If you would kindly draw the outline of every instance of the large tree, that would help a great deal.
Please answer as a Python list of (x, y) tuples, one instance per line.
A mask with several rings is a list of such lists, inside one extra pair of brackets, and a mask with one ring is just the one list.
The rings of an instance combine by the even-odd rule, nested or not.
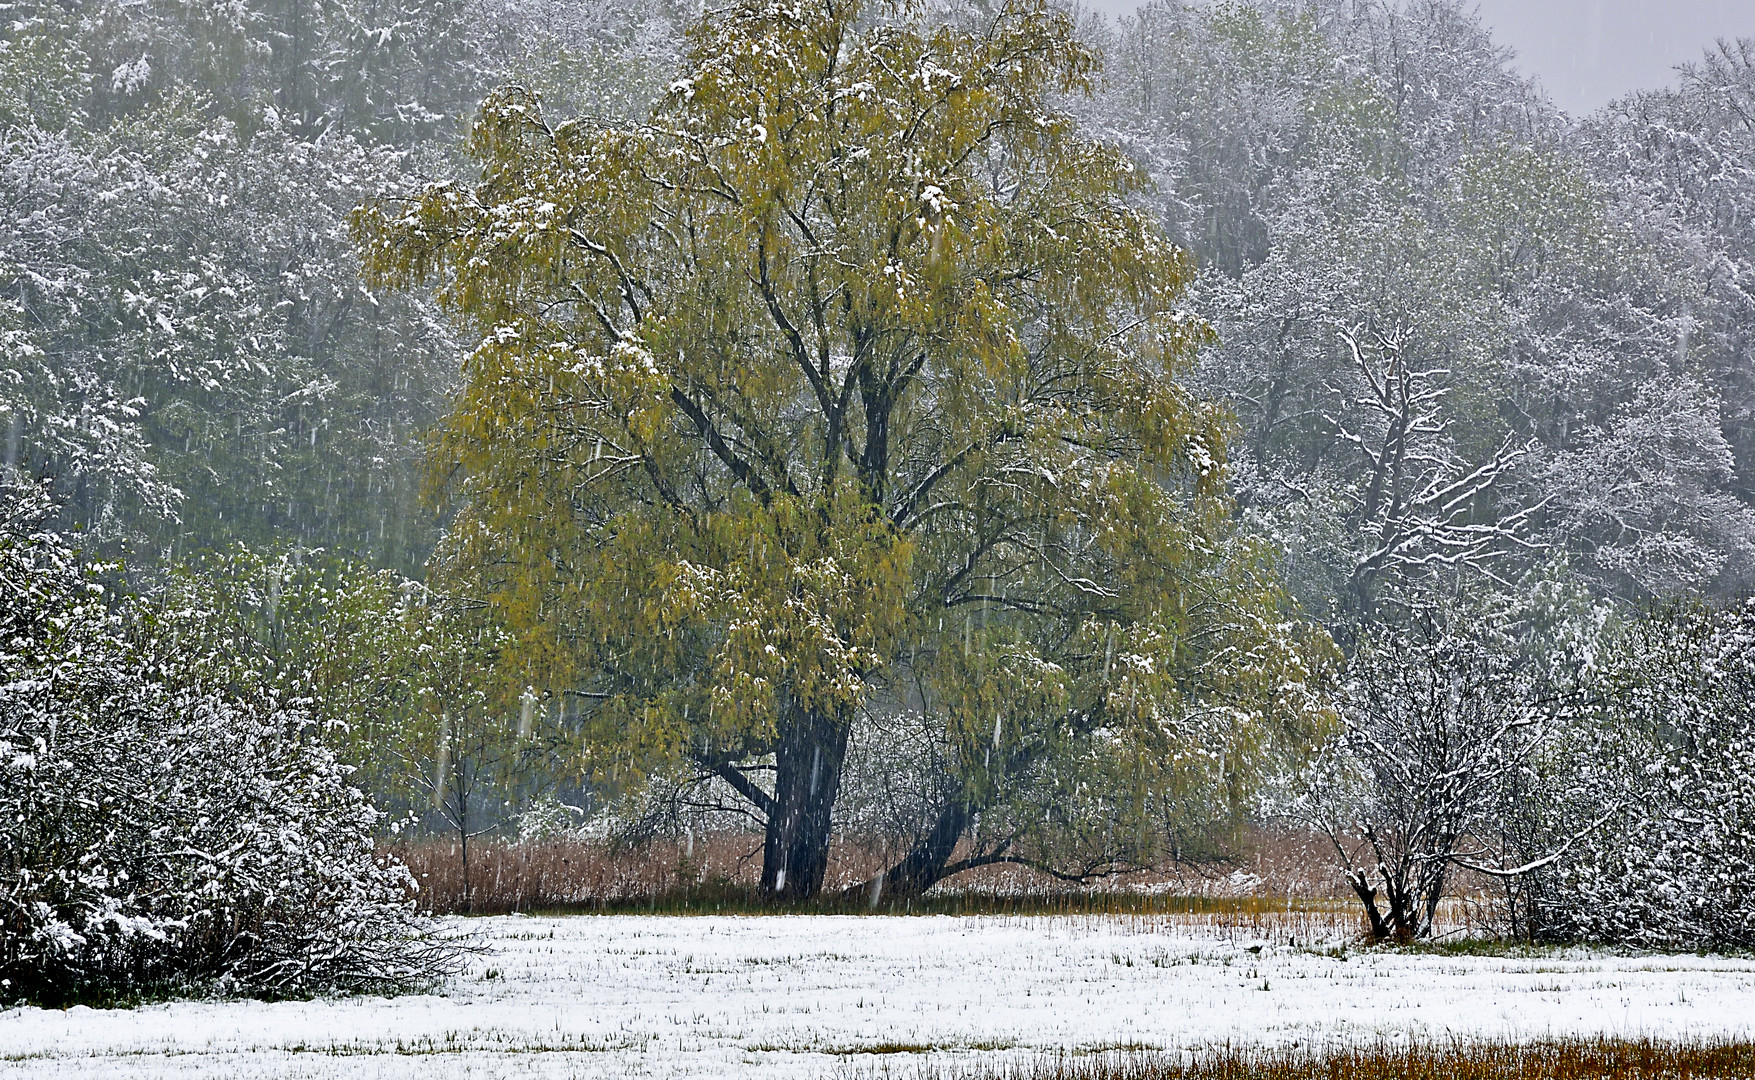
[(1125, 156), (1080, 136), (1056, 99), (1085, 89), (1097, 63), (1064, 16), (1030, 0), (964, 25), (852, 0), (739, 0), (695, 23), (684, 68), (646, 125), (551, 124), (533, 93), (509, 86), (487, 100), (470, 141), (480, 181), (434, 184), (412, 203), (382, 202), (355, 218), (369, 271), (382, 286), (438, 279), (441, 299), (479, 340), (437, 452), (456, 513), (436, 565), (451, 582), (489, 597), (518, 635), (529, 681), (581, 701), (587, 766), (598, 782), (625, 787), (659, 777), (723, 785), (765, 829), (762, 889), (775, 898), (810, 898), (824, 882), (833, 810), (853, 733), (929, 729), (936, 745), (928, 820), (888, 883), (914, 892), (969, 864), (1021, 860), (1077, 877), (1141, 861), (1176, 805), (1246, 795), (1250, 780), (1317, 710), (1301, 691), (1314, 652), (1280, 606), (1257, 552), (1232, 535), (1224, 469), (1226, 415), (1177, 384), (1206, 328), (1176, 308), (1192, 265), (1129, 200), (1143, 181)]

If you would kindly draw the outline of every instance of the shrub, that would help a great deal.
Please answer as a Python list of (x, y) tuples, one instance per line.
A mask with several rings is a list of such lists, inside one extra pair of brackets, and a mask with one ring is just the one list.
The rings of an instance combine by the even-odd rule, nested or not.
[(1630, 622), (1611, 640), (1598, 706), (1570, 738), (1573, 776), (1549, 821), (1579, 837), (1565, 857), (1539, 875), (1530, 888), (1538, 932), (1544, 936), (1666, 948), (1755, 948), (1755, 601), (1730, 609), (1680, 604)]
[(51, 1003), (178, 991), (289, 997), (336, 991), (392, 991), (441, 976), (454, 967), (459, 947), (413, 910), (413, 881), (402, 865), (373, 856), (373, 833), (379, 814), (353, 786), (297, 700), (235, 675), (239, 659), (203, 657), (180, 645), (176, 618), (149, 621), (124, 598), (114, 599), (63, 540), (38, 530), (47, 505), (32, 491), (0, 489), (0, 1001)]

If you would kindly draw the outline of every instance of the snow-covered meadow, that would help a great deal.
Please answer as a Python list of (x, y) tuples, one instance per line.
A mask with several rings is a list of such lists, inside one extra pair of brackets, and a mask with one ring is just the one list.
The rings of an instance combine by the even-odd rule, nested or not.
[(0, 1013), (0, 1076), (207, 1077), (819, 1077), (918, 1060), (912, 1055), (1188, 1047), (1219, 1041), (1283, 1044), (1478, 1033), (1527, 1037), (1594, 1033), (1665, 1036), (1755, 1033), (1755, 959), (1570, 952), (1511, 958), (1296, 948), (1217, 936), (1173, 920), (1088, 917), (588, 917), (479, 919), (470, 924), (486, 945), (464, 974), (433, 995), (301, 1002), (188, 1002), (112, 1011), (15, 1009)]

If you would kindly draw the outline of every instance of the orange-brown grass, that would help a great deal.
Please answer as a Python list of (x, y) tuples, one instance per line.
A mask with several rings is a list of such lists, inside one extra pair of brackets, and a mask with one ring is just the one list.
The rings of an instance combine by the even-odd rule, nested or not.
[[(754, 901), (760, 870), (760, 836), (727, 831), (685, 840), (659, 839), (634, 847), (569, 837), (524, 842), (477, 840), (470, 844), (467, 909), (476, 914), (689, 905), (732, 906)], [(1149, 914), (1175, 910), (1222, 911), (1286, 906), (1286, 902), (1346, 900), (1344, 889), (1306, 839), (1264, 832), (1252, 838), (1245, 856), (1229, 863), (1179, 864), (1077, 884), (1063, 882), (1019, 865), (990, 865), (948, 879), (929, 893), (928, 900), (974, 910), (1021, 911), (1035, 909)], [(465, 911), (464, 870), (457, 841), (428, 839), (399, 842), (392, 852), (410, 867), (421, 887), (420, 904), (430, 910), (446, 913)], [(822, 894), (831, 907), (863, 903), (865, 883), (901, 856), (884, 843), (851, 839), (834, 844)], [(853, 891), (844, 905), (838, 897)]]
[[(988, 866), (943, 882), (924, 897), (898, 902), (888, 897), (877, 911), (888, 914), (1131, 916), (1174, 920), (1176, 928), (1218, 938), (1300, 944), (1343, 941), (1363, 931), (1359, 907), (1335, 872), (1330, 852), (1317, 837), (1292, 832), (1260, 830), (1245, 837), (1243, 853), (1232, 862), (1200, 865), (1179, 864), (1079, 885), (1061, 882), (1018, 865)], [(467, 905), (456, 841), (406, 840), (394, 849), (417, 876), (420, 906), (435, 912), (476, 914), (597, 912), (706, 913), (769, 913), (776, 909), (757, 895), (761, 837), (753, 833), (726, 831), (679, 840), (660, 839), (633, 848), (575, 837), (522, 842), (472, 841)], [(900, 855), (887, 844), (854, 839), (836, 843), (821, 900), (795, 910), (859, 913), (870, 911), (864, 883)], [(1451, 902), (1441, 912), (1444, 930), (1468, 935), (1470, 905)]]
[(464, 870), (457, 841), (422, 840), (400, 843), (390, 850), (411, 869), (420, 888), (417, 901), (422, 908), (439, 913), (500, 914), (514, 912), (623, 909), (684, 896), (753, 896), (759, 865), (759, 848), (752, 859), (745, 836), (729, 833), (706, 837), (694, 845), (660, 840), (634, 848), (579, 838), (559, 838), (525, 842), (482, 840), (471, 841), (466, 903)]
[(1588, 1039), (1518, 1043), (1502, 1041), (1463, 1041), (1318, 1050), (1225, 1047), (1191, 1053), (1127, 1052), (1056, 1056), (1002, 1063), (982, 1062), (924, 1065), (908, 1074), (915, 1080), (1690, 1080), (1694, 1078), (1755, 1078), (1755, 1043), (1725, 1039), (1678, 1042)]

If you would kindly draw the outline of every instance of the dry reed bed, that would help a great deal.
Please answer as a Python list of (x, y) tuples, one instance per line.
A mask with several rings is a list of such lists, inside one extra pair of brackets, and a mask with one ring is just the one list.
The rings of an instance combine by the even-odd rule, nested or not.
[[(1231, 865), (1181, 866), (1117, 877), (1087, 887), (1069, 886), (1019, 866), (990, 866), (941, 884), (922, 899), (881, 907), (882, 913), (1142, 917), (1142, 926), (1165, 927), (1155, 919), (1173, 920), (1176, 929), (1209, 938), (1302, 946), (1355, 939), (1365, 930), (1357, 903), (1338, 877), (1322, 841), (1309, 835), (1261, 830), (1249, 837), (1246, 856)], [(467, 895), (458, 845), (453, 841), (408, 841), (392, 849), (416, 874), (421, 907), (442, 914), (560, 913), (564, 912), (761, 913), (773, 910), (756, 896), (761, 837), (747, 833), (725, 832), (678, 840), (658, 840), (633, 848), (573, 836), (526, 842), (472, 842)], [(830, 912), (866, 912), (864, 881), (894, 860), (897, 853), (879, 842), (842, 842), (834, 847), (824, 898), (807, 910)], [(1446, 902), (1437, 923), (1441, 936), (1474, 937), (1491, 930), (1479, 923), (1479, 905), (1466, 899)]]
[(865, 1076), (905, 1076), (912, 1080), (1674, 1080), (1755, 1078), (1755, 1043), (1730, 1040), (1679, 1042), (1592, 1039), (1551, 1041), (1522, 1044), (1500, 1041), (1460, 1041), (1440, 1044), (1382, 1045), (1323, 1051), (1245, 1047), (1228, 1047), (1186, 1055), (1156, 1053), (1120, 1053), (1083, 1056), (1061, 1055), (1001, 1064), (982, 1062), (924, 1066), (906, 1073), (880, 1068)]
[[(472, 841), (466, 881), (459, 845), (453, 840), (407, 840), (390, 849), (416, 874), (421, 907), (440, 913), (500, 914), (538, 911), (660, 909), (738, 910), (754, 901), (760, 866), (760, 837), (749, 833), (722, 832), (684, 840), (657, 840), (632, 848), (572, 836), (529, 842)], [(1263, 832), (1252, 836), (1247, 857), (1229, 865), (1180, 865), (1105, 879), (1090, 886), (1070, 886), (1018, 865), (995, 865), (960, 875), (929, 893), (935, 901), (955, 896), (972, 905), (985, 896), (1002, 909), (1009, 905), (1061, 910), (1155, 911), (1153, 897), (1175, 897), (1180, 910), (1191, 898), (1219, 902), (1272, 897), (1276, 903), (1345, 900), (1351, 896), (1311, 837)], [(864, 896), (863, 884), (900, 856), (889, 844), (854, 840), (834, 845), (824, 891), (829, 907), (856, 906)]]

